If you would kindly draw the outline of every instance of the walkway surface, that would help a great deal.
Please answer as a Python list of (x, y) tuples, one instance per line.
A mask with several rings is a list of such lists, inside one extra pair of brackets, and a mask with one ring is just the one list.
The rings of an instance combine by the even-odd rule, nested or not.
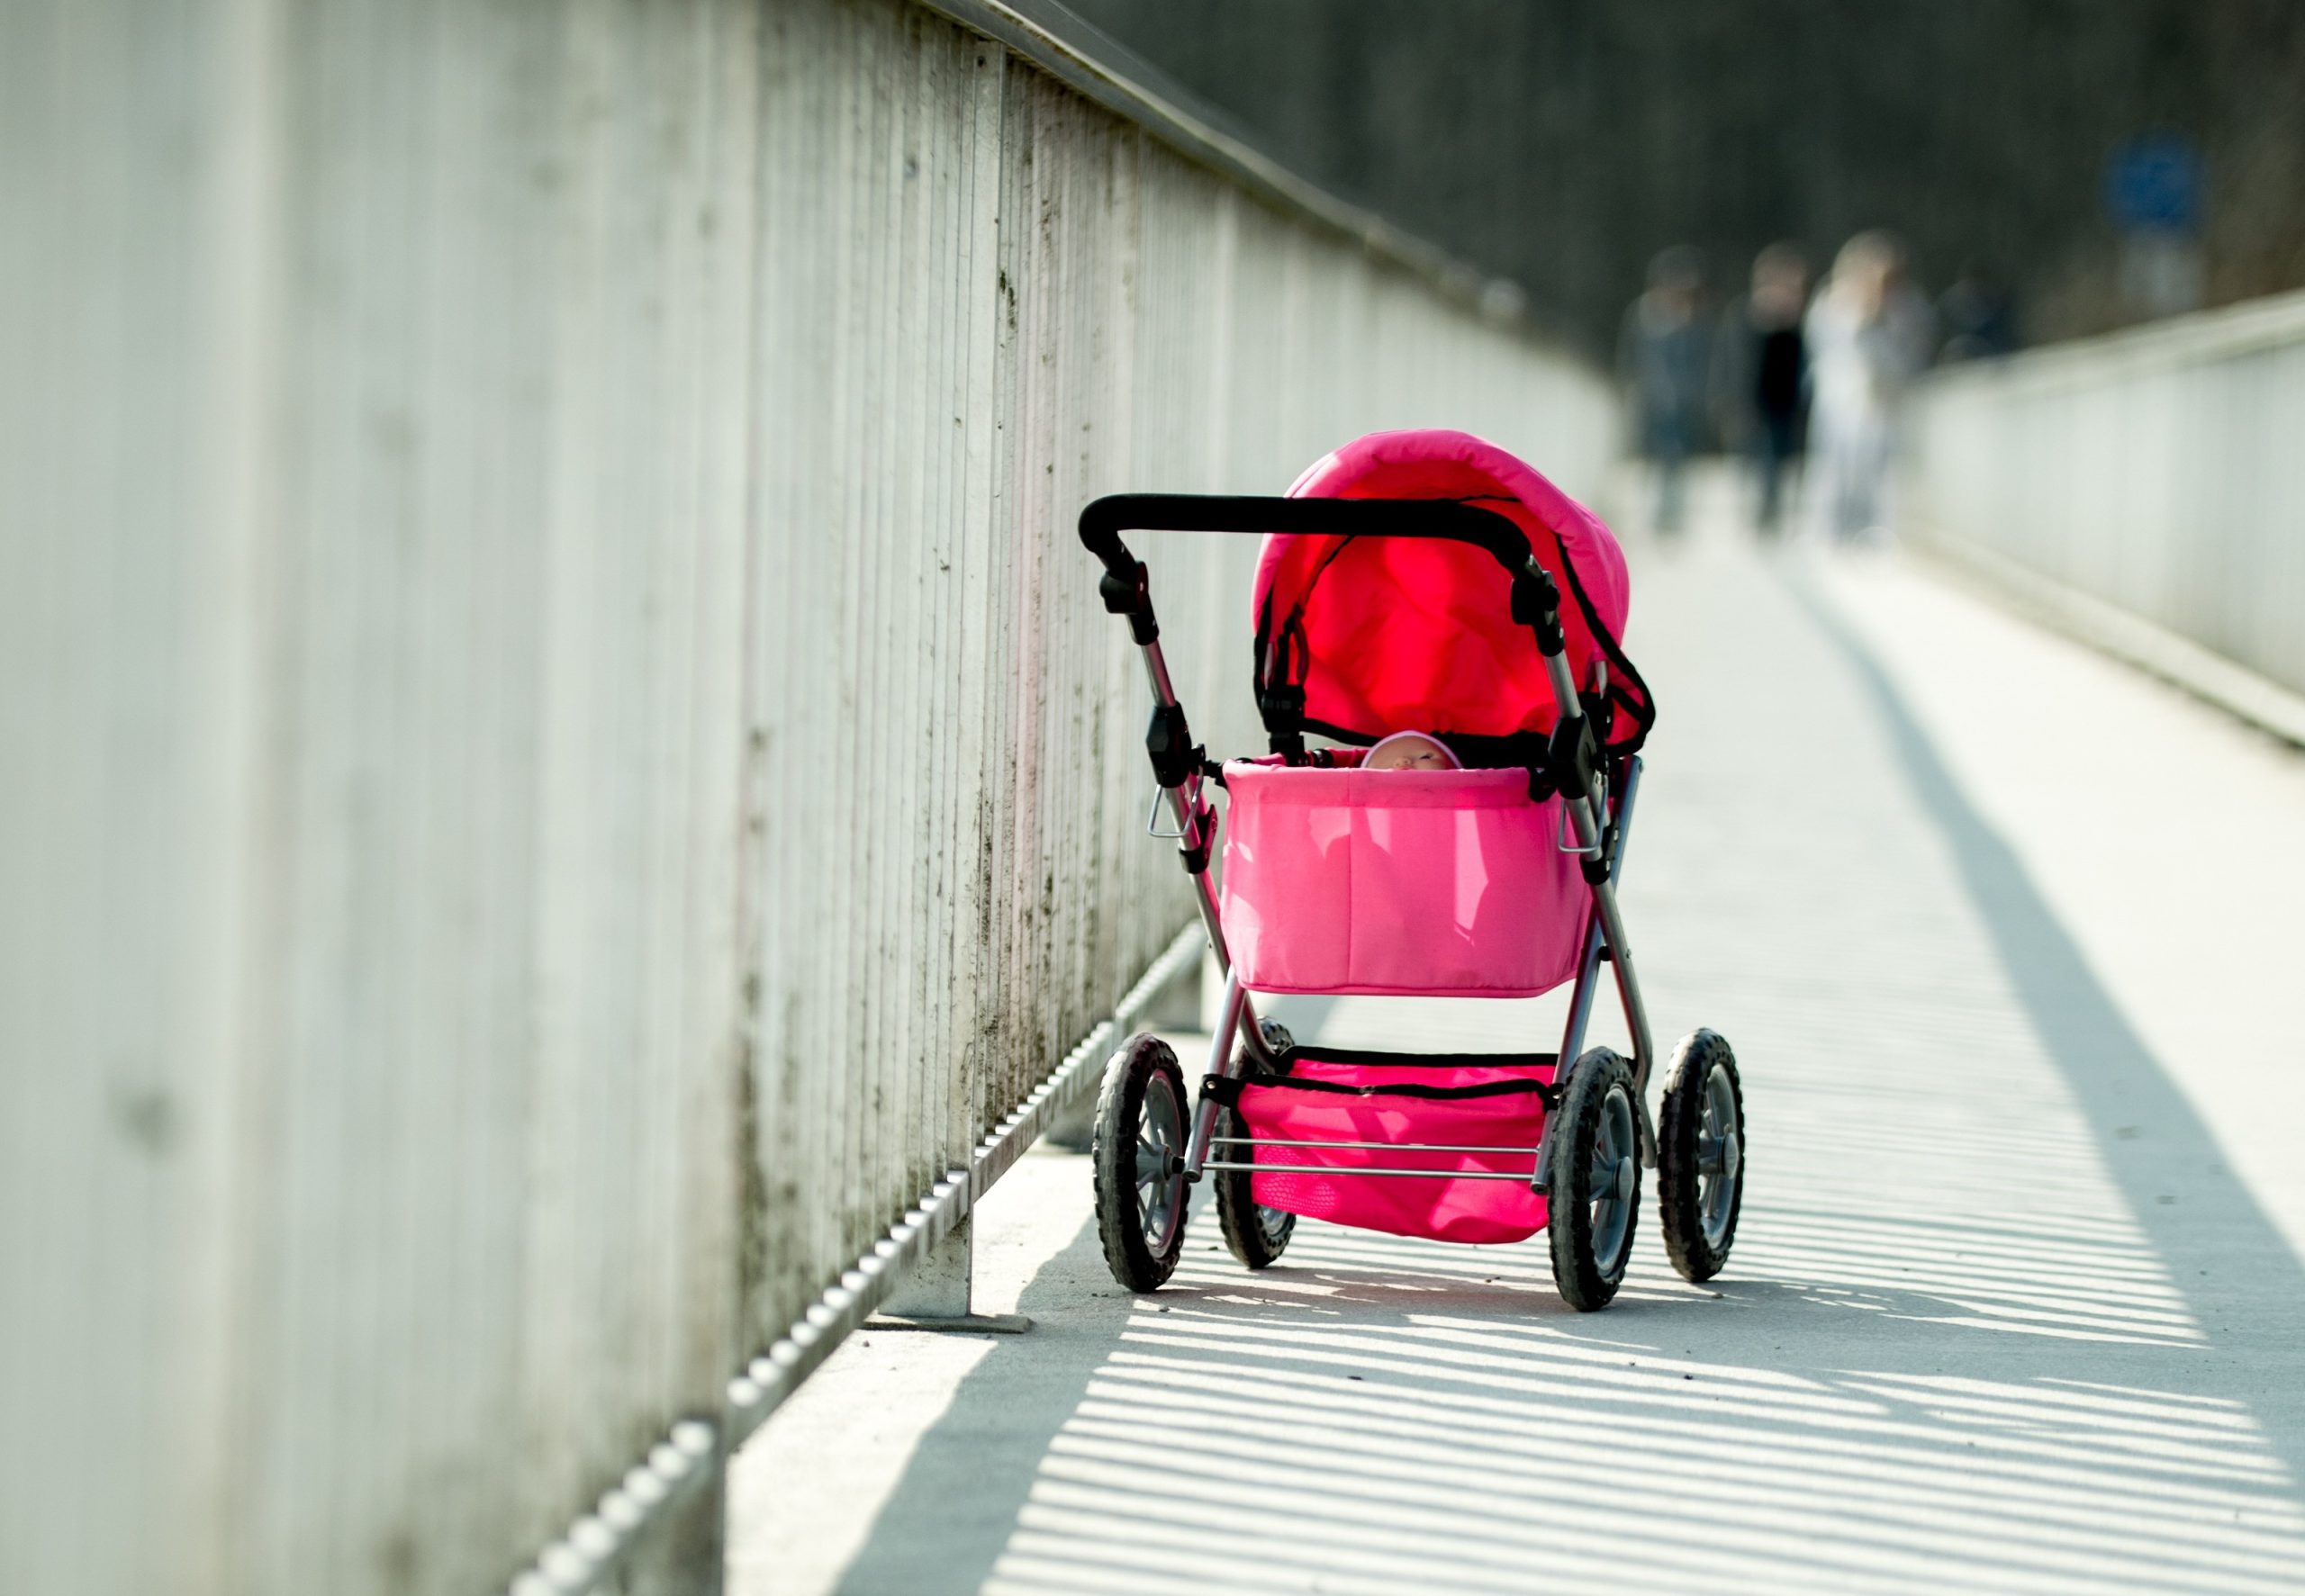
[[(1628, 915), (1663, 1040), (1709, 1023), (1736, 1045), (1750, 1102), (1750, 1183), (1731, 1268), (1708, 1290), (1677, 1280), (1646, 1211), (1631, 1281), (1610, 1312), (1580, 1317), (1553, 1294), (1541, 1244), (1466, 1249), (1303, 1223), (1280, 1265), (1253, 1277), (1233, 1264), (1203, 1204), (1176, 1280), (1155, 1297), (1130, 1298), (1106, 1275), (1094, 1237), (1086, 1159), (1044, 1150), (1024, 1159), (980, 1210), (979, 1302), (1035, 1320), (1022, 1338), (868, 1334), (845, 1346), (736, 1464), (732, 1592), (1526, 1591), (1590, 1580), (1623, 1591), (2305, 1591), (2305, 761), (2174, 691), (2013, 619), (1905, 560), (1755, 550), (1724, 532), (1641, 560), (1632, 641), (1664, 711), (1627, 865)], [(1437, 1046), (1478, 1024), (1554, 1040), (1551, 1006), (1486, 1005), (1415, 1018)], [(1299, 1033), (1400, 1035), (1397, 1016), (1368, 1003), (1284, 1012)]]

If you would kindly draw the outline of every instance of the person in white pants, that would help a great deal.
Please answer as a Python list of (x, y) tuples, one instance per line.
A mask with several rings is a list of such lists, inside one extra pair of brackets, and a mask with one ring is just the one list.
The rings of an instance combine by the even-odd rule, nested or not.
[(1833, 542), (1885, 541), (1890, 532), (1884, 485), (1896, 440), (1895, 425), (1905, 391), (1926, 365), (1932, 342), (1932, 311), (1907, 275), (1902, 248), (1885, 232), (1859, 232), (1844, 245), (1806, 315), (1805, 338), (1812, 379), (1812, 489), (1817, 527)]

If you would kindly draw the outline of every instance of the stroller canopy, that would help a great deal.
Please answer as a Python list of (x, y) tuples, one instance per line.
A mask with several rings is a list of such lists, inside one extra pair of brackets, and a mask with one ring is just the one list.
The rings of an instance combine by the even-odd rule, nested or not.
[[(1273, 534), (1265, 538), (1253, 591), (1258, 698), (1277, 681), (1303, 687), (1305, 728), (1345, 743), (1365, 744), (1398, 730), (1441, 734), (1471, 763), (1524, 763), (1528, 735), (1549, 733), (1556, 713), (1544, 664), (1529, 628), (1511, 618), (1509, 576), (1487, 550), (1438, 539)], [(1331, 454), (1306, 472), (1290, 489), (1290, 497), (1455, 499), (1501, 513), (1521, 528), (1560, 588), (1568, 660), (1580, 690), (1591, 692), (1596, 659), (1607, 662), (1606, 704), (1597, 707), (1595, 730), (1613, 752), (1638, 748), (1654, 715), (1647, 690), (1619, 646), (1630, 600), (1626, 564), (1617, 542), (1598, 519), (1520, 459), (1482, 438), (1454, 430), (1422, 429), (1370, 434)]]

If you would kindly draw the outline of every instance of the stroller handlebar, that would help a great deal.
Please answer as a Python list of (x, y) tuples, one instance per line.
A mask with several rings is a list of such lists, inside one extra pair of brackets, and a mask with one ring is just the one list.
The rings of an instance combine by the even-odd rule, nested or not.
[(1424, 537), (1464, 542), (1487, 550), (1509, 573), (1520, 574), (1532, 554), (1527, 538), (1507, 517), (1457, 500), (1397, 500), (1123, 493), (1098, 498), (1083, 509), (1078, 523), (1081, 542), (1121, 582), (1134, 581), (1136, 564), (1119, 536), (1129, 530)]
[[(1504, 515), (1454, 499), (1358, 499), (1122, 493), (1098, 498), (1084, 508), (1078, 521), (1081, 542), (1107, 568), (1099, 586), (1107, 609), (1128, 618), (1137, 645), (1151, 647), (1158, 638), (1145, 568), (1132, 555), (1119, 535), (1128, 530), (1429, 538), (1460, 542), (1487, 550), (1512, 579), (1512, 617), (1532, 629), (1541, 652), (1550, 658), (1563, 652), (1558, 588), (1520, 527)], [(1568, 718), (1578, 714), (1573, 688), (1560, 711)]]

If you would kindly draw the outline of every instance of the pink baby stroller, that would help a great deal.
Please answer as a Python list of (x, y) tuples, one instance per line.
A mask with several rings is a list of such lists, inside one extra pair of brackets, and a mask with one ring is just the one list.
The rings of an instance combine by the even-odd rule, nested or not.
[[(1116, 494), (1085, 508), (1079, 532), (1107, 569), (1099, 591), (1142, 649), (1155, 700), (1146, 748), (1225, 986), (1208, 1067), (1191, 1107), (1173, 1051), (1149, 1032), (1131, 1037), (1108, 1065), (1097, 1109), (1093, 1157), (1099, 1233), (1116, 1280), (1139, 1293), (1164, 1284), (1180, 1258), (1190, 1186), (1211, 1177), (1226, 1244), (1252, 1270), (1279, 1258), (1299, 1214), (1414, 1237), (1509, 1243), (1547, 1230), (1556, 1285), (1576, 1309), (1600, 1309), (1616, 1294), (1631, 1252), (1644, 1166), (1658, 1169), (1666, 1250), (1687, 1280), (1716, 1275), (1733, 1242), (1742, 1189), (1743, 1102), (1728, 1043), (1700, 1029), (1675, 1050), (1658, 1122), (1647, 1109), (1651, 1037), (1614, 894), (1654, 707), (1620, 645), (1630, 592), (1623, 553), (1601, 522), (1514, 456), (1466, 433), (1424, 430), (1371, 435), (1322, 460), (1283, 499)], [(1194, 744), (1163, 660), (1146, 574), (1120, 537), (1133, 529), (1263, 534), (1254, 593), (1254, 685), (1271, 753), (1217, 765)], [(1435, 1055), (1300, 1045), (1253, 1011), (1252, 992), (1525, 997), (1575, 982), (1559, 1051)], [(1463, 769), (1360, 769), (1363, 750), (1404, 729), (1436, 735)], [(1582, 1045), (1601, 963), (1612, 967), (1635, 1057)], [(1228, 793), (1221, 893), (1210, 877), (1218, 787)]]

